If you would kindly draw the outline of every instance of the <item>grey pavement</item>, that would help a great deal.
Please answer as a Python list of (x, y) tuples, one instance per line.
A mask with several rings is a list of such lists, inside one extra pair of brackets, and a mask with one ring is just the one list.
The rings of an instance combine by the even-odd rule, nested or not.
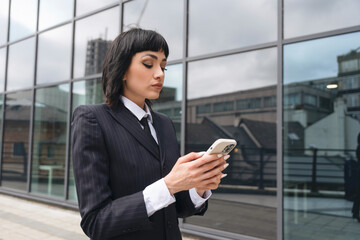
[[(89, 239), (82, 231), (80, 227), (80, 216), (78, 212), (42, 203), (27, 200), (2, 194), (0, 194), (0, 240), (63, 240), (81, 240)], [(183, 240), (194, 240), (197, 238), (183, 237)]]

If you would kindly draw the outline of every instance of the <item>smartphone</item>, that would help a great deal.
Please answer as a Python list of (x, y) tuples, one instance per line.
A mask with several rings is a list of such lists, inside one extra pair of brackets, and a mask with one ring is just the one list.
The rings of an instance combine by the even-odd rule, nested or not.
[(235, 147), (237, 143), (234, 139), (218, 139), (212, 144), (206, 152), (206, 154), (220, 154), (226, 155), (232, 151)]

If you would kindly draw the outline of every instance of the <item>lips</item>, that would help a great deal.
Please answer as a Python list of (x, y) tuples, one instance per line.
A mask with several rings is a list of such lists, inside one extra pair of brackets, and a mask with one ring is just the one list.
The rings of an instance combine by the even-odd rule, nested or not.
[(158, 89), (162, 89), (162, 84), (160, 83), (156, 83), (158, 84), (154, 84), (151, 86)]

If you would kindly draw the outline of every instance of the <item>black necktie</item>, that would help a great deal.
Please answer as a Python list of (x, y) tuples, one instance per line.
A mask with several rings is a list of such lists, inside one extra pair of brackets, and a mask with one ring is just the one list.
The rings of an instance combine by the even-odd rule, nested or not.
[(146, 115), (145, 117), (143, 117), (140, 121), (140, 122), (144, 128), (143, 130), (144, 130), (146, 134), (152, 138), (153, 138), (151, 133), (150, 128), (148, 124), (148, 120)]

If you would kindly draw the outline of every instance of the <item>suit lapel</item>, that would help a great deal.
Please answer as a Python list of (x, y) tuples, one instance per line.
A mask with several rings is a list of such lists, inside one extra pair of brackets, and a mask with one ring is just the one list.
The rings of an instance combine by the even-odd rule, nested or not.
[(121, 103), (119, 103), (119, 104), (116, 108), (112, 109), (113, 108), (107, 108), (107, 110), (113, 118), (123, 126), (133, 137), (158, 159), (159, 159), (159, 149), (155, 141), (148, 136), (142, 129), (136, 117)]

